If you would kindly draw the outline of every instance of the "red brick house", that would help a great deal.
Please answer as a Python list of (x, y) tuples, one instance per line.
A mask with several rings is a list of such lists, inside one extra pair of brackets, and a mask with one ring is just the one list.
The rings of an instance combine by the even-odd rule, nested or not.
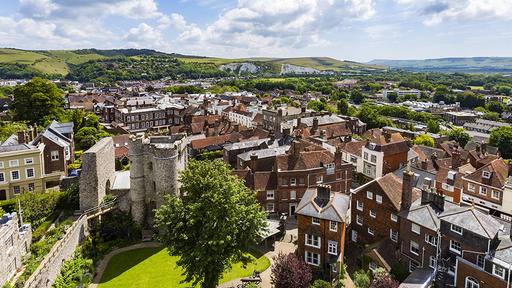
[(338, 275), (338, 270), (343, 261), (344, 253), (347, 220), (349, 216), (350, 202), (350, 196), (344, 193), (336, 192), (332, 192), (330, 186), (326, 185), (319, 185), (315, 188), (308, 188), (297, 209), (298, 233), (298, 251), (299, 257), (304, 257), (304, 261), (314, 267), (323, 271), (326, 275), (333, 276)]
[(490, 210), (493, 215), (501, 216), (509, 221), (512, 220), (512, 204), (510, 192), (505, 189), (508, 182), (509, 170), (509, 166), (505, 163), (503, 159), (495, 159), (468, 175), (462, 177), (463, 187), (463, 195), (462, 200), (468, 203), (472, 203)]
[[(333, 154), (320, 146), (302, 139), (294, 140), (287, 153), (274, 155), (269, 158), (258, 156), (259, 151), (253, 151), (253, 157), (248, 166), (233, 172), (245, 179), (247, 186), (256, 191), (261, 204), (270, 213), (295, 215), (299, 203), (307, 189), (321, 184), (330, 185), (333, 190), (348, 194), (352, 180), (352, 165), (342, 162), (340, 152)], [(268, 159), (276, 159), (272, 164)]]

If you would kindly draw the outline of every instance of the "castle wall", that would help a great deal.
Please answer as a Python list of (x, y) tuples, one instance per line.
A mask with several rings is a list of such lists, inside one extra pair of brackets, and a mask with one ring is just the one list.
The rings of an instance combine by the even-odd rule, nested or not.
[(80, 210), (83, 211), (96, 206), (100, 204), (105, 195), (109, 185), (114, 181), (115, 164), (114, 147), (112, 137), (107, 137), (102, 139), (92, 147), (85, 152), (82, 156), (83, 163), (80, 178)]

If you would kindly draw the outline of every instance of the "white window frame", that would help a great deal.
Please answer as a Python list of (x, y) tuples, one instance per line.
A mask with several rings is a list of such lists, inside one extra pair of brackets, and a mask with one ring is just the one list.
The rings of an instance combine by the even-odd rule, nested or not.
[[(13, 194), (16, 195), (20, 194), (21, 192), (21, 187), (19, 185), (15, 185), (14, 187), (13, 185)], [(18, 190), (17, 192), (15, 191)]]
[(479, 288), (479, 285), (478, 280), (470, 276), (467, 276), (465, 279), (465, 283), (464, 287), (467, 288)]
[(369, 271), (370, 269), (373, 273), (378, 267), (377, 264), (375, 262), (371, 261), (370, 261), (368, 265)]
[[(10, 171), (11, 182), (12, 181), (19, 181), (21, 179), (21, 175), (19, 170), (14, 170)], [(16, 179), (13, 177), (13, 173), (16, 172), (18, 176)]]
[(267, 212), (274, 212), (275, 208), (275, 207), (274, 203), (270, 202), (272, 203), (267, 203), (266, 206)]
[(411, 223), (411, 231), (419, 235), (421, 232), (421, 227), (417, 224), (415, 223)]
[(437, 265), (437, 260), (435, 256), (430, 256), (429, 259), (429, 267), (433, 269), (436, 269)]
[(19, 165), (19, 160), (17, 159), (13, 159), (15, 160), (9, 160), (9, 167), (18, 167)]
[(372, 154), (371, 156), (370, 154), (370, 162), (372, 163), (376, 163), (377, 161), (377, 156)]
[[(459, 255), (461, 255), (462, 247), (461, 248), (461, 243), (453, 240), (450, 240), (450, 244), (449, 249), (450, 251)], [(459, 248), (460, 249), (455, 249), (452, 247), (457, 246), (453, 244), (458, 244)]]
[[(28, 183), (27, 187), (28, 189), (28, 191), (33, 192), (35, 189), (35, 183)], [(32, 189), (31, 187), (32, 185)]]
[(361, 201), (357, 200), (357, 210), (362, 211), (364, 210), (364, 203)]
[(54, 150), (50, 152), (51, 157), (51, 161), (58, 161), (60, 157), (59, 152), (58, 150)]
[(2, 161), (0, 161), (0, 169), (3, 169), (4, 167), (4, 162)]
[(319, 183), (323, 183), (323, 176), (321, 175), (317, 176), (316, 177), (316, 183), (318, 184)]
[[(321, 224), (320, 218), (314, 217), (312, 217), (312, 224), (315, 225), (320, 225), (320, 222)], [(317, 220), (319, 221), (316, 221)]]
[(296, 186), (297, 180), (296, 178), (290, 178), (290, 186)]
[(483, 268), (484, 268), (485, 264), (485, 256), (483, 254), (479, 254), (478, 256), (477, 254), (477, 263), (476, 263), (478, 267)]
[(393, 231), (393, 229), (390, 229), (390, 239), (394, 242), (398, 242), (398, 231)]
[(487, 187), (481, 186), (480, 185), (480, 189), (479, 193), (480, 195), (484, 195), (487, 196)]
[(450, 229), (451, 231), (456, 233), (460, 235), (463, 235), (463, 228), (459, 226), (452, 224), (451, 223)]
[[(493, 264), (493, 275), (494, 275), (502, 279), (505, 279), (505, 268), (503, 266), (495, 264)], [(501, 275), (499, 272), (496, 271), (501, 271)], [(502, 270), (499, 270), (500, 268)], [(498, 267), (499, 269), (497, 269)]]
[[(266, 193), (266, 199), (269, 200), (274, 200), (275, 198), (275, 191), (273, 190), (267, 190)], [(271, 196), (269, 195), (271, 192)]]
[(376, 195), (376, 201), (378, 204), (382, 204), (383, 199), (382, 195)]
[(416, 261), (412, 260), (410, 260), (409, 263), (409, 272), (412, 272), (417, 269), (419, 265)]
[(296, 200), (296, 192), (295, 190), (291, 190), (290, 193), (290, 200)]
[[(305, 245), (311, 247), (317, 248), (321, 248), (321, 237), (319, 236), (314, 235), (310, 234), (305, 234)], [(316, 245), (315, 243), (316, 241)]]
[(471, 192), (475, 192), (476, 188), (476, 185), (473, 183), (468, 183), (468, 191)]
[(376, 212), (372, 210), (370, 210), (369, 213), (370, 217), (375, 218), (376, 218)]
[(338, 242), (334, 241), (329, 240), (328, 243), (328, 254), (332, 255), (336, 255), (337, 256), (338, 254), (337, 247), (337, 243)]
[[(437, 247), (437, 237), (429, 234), (425, 234), (425, 242), (435, 247)], [(430, 239), (434, 240), (432, 241), (428, 240)]]
[[(25, 169), (26, 177), (27, 179), (31, 179), (35, 177), (35, 169), (33, 168), (27, 168)], [(29, 176), (29, 171), (32, 171), (32, 176)]]
[(329, 225), (329, 229), (330, 231), (337, 232), (338, 223), (334, 221), (330, 221)]
[(363, 225), (363, 219), (360, 215), (356, 215), (356, 223), (361, 226)]
[[(492, 190), (491, 195), (492, 198), (498, 200), (499, 200), (501, 195), (501, 191), (497, 190)], [(496, 198), (495, 193), (497, 193), (497, 197)]]
[(1, 177), (0, 182), (1, 183), (2, 183), (6, 182), (5, 175), (5, 173), (4, 172), (0, 172)]
[(29, 158), (25, 158), (24, 161), (25, 165), (29, 165), (34, 163), (33, 158), (31, 157)]
[(373, 236), (375, 232), (371, 227), (368, 227), (367, 231), (369, 235), (372, 235)]
[(373, 192), (369, 191), (367, 191), (366, 195), (367, 193), (367, 198), (370, 199), (374, 200), (373, 199)]
[(396, 214), (392, 213), (391, 212), (390, 217), (391, 221), (396, 222), (398, 221), (398, 216)]
[[(308, 251), (306, 251), (305, 254), (305, 261), (306, 263), (311, 265), (318, 266), (320, 265), (320, 254), (315, 253)], [(315, 256), (317, 256), (317, 259), (315, 259)], [(311, 261), (308, 260), (311, 259)], [(308, 254), (309, 252), (309, 256)]]
[[(410, 243), (410, 252), (415, 255), (418, 256), (420, 252), (420, 245), (416, 242), (411, 240)], [(413, 247), (416, 246), (417, 246), (417, 248), (418, 252), (413, 251)], [(413, 245), (414, 244), (416, 245)]]

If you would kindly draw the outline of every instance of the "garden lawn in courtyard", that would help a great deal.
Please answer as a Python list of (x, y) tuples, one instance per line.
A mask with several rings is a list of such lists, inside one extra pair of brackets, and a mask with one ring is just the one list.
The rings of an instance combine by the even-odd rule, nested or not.
[[(112, 257), (105, 270), (99, 285), (100, 288), (114, 288), (131, 287), (135, 288), (152, 287), (192, 287), (191, 285), (179, 283), (185, 278), (181, 275), (183, 270), (175, 264), (179, 257), (170, 256), (165, 248), (143, 248), (124, 252)], [(260, 254), (252, 253), (253, 262), (248, 263), (244, 269), (241, 263), (232, 264), (232, 269), (224, 274), (220, 282), (223, 283), (238, 278), (250, 276), (254, 270), (263, 271), (267, 269), (270, 265), (270, 261), (264, 256)]]

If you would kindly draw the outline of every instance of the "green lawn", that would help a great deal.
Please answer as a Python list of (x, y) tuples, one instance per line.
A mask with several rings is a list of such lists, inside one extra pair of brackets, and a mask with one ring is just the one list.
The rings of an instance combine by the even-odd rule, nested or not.
[[(121, 253), (112, 257), (103, 275), (99, 286), (100, 288), (143, 287), (191, 287), (191, 285), (183, 284), (179, 282), (185, 278), (181, 275), (183, 270), (176, 266), (177, 257), (169, 256), (167, 250), (162, 248), (142, 248)], [(254, 270), (263, 271), (267, 269), (270, 265), (270, 261), (265, 256), (253, 254), (254, 261), (248, 264), (244, 269), (240, 263), (235, 264), (231, 270), (226, 272), (221, 280), (221, 283), (242, 277), (250, 276)]]

